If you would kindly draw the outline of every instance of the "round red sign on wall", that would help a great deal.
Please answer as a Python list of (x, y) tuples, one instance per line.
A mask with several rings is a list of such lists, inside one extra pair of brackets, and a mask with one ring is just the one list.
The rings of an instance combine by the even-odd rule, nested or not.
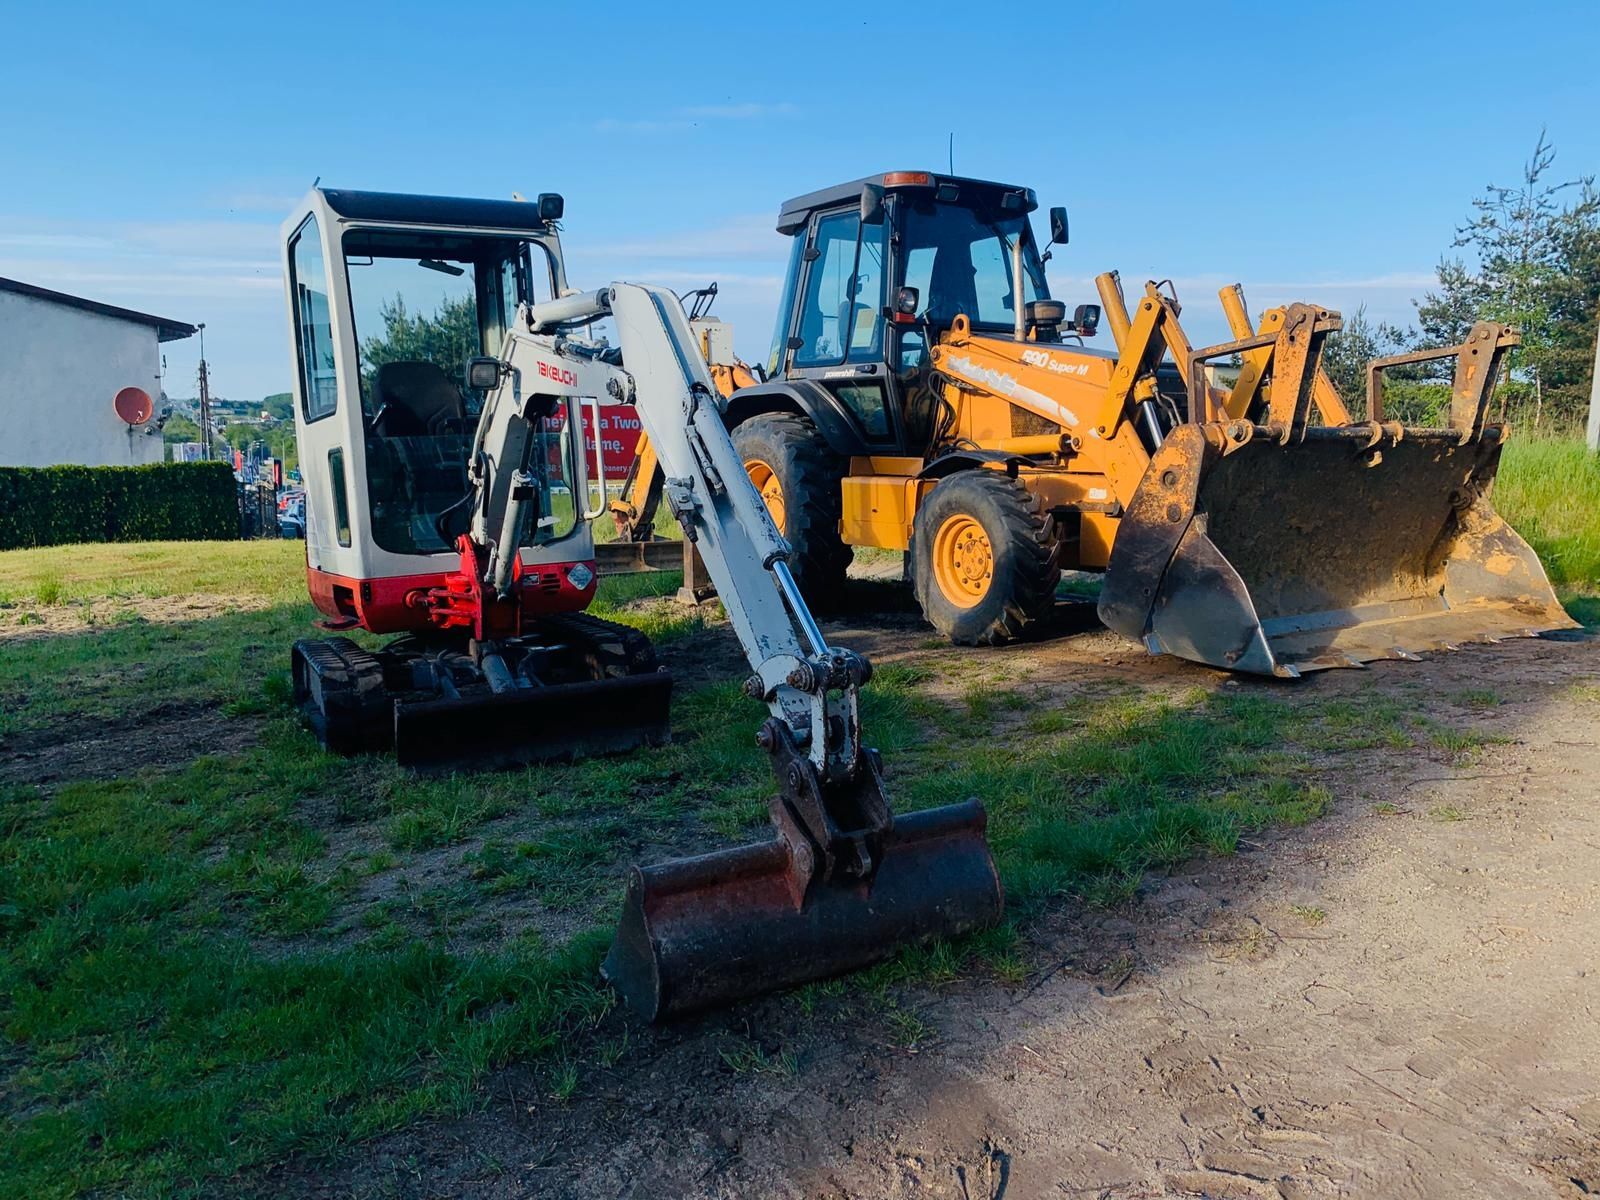
[(117, 391), (113, 403), (117, 415), (129, 425), (137, 425), (147, 422), (153, 413), (153, 401), (150, 395), (141, 388), (130, 386)]

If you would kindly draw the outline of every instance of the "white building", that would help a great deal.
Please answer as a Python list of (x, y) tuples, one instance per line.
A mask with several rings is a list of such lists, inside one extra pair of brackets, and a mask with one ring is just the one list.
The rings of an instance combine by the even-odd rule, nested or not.
[(138, 465), (163, 461), (163, 438), (151, 423), (131, 425), (118, 415), (112, 401), (123, 388), (139, 388), (153, 398), (155, 418), (161, 413), (161, 343), (193, 336), (197, 329), (186, 323), (109, 305), (0, 277), (0, 466), (101, 465)]

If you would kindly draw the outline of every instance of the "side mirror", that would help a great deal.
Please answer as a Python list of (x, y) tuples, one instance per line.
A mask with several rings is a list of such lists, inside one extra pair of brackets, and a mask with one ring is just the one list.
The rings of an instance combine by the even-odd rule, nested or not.
[(884, 204), (884, 189), (880, 186), (872, 184), (863, 185), (860, 201), (860, 224), (865, 225), (881, 225), (885, 219)]
[(562, 219), (564, 212), (564, 198), (558, 193), (540, 193), (537, 198), (537, 203), (539, 216), (542, 221), (554, 221)]
[(498, 360), (492, 357), (481, 356), (469, 359), (466, 365), (465, 374), (466, 385), (470, 390), (491, 391), (498, 387), (504, 372), (504, 365)]
[(1067, 212), (1066, 208), (1061, 206), (1051, 207), (1049, 212), (1051, 244), (1067, 244), (1069, 239), (1069, 230)]
[(1090, 337), (1095, 335), (1101, 315), (1101, 306), (1094, 304), (1081, 304), (1075, 307), (1072, 325), (1073, 331), (1083, 337)]

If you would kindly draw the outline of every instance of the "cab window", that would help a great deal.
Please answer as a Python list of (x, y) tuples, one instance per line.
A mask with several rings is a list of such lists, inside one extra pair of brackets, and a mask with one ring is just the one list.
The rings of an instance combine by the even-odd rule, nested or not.
[[(406, 554), (449, 552), (469, 519), (467, 465), (476, 422), (484, 397), (464, 385), (465, 362), (476, 355), (499, 352), (518, 303), (548, 299), (554, 263), (538, 240), (441, 231), (428, 233), (383, 229), (357, 229), (345, 232), (342, 243), (358, 359), (365, 432), (367, 501), (373, 539), (381, 549)], [(572, 436), (556, 427), (538, 433), (522, 466), (539, 479), (543, 506), (532, 541), (550, 542), (571, 532)]]
[(864, 236), (855, 211), (824, 215), (817, 223), (812, 259), (801, 307), (800, 346), (793, 361), (797, 367), (834, 365), (846, 361), (877, 361), (882, 356), (882, 313), (885, 284), (884, 255), (886, 225), (869, 226)]
[(290, 256), (296, 344), (300, 378), (303, 417), (308, 423), (331, 415), (337, 408), (337, 386), (330, 318), (328, 275), (317, 222), (314, 216), (307, 219), (294, 236)]
[(909, 210), (904, 223), (904, 285), (918, 289), (921, 305), (918, 315), (936, 326), (947, 326), (958, 315), (965, 315), (976, 325), (991, 328), (1012, 328), (1015, 320), (1012, 271), (1012, 248), (1017, 238), (1024, 238), (1024, 303), (1047, 296), (1035, 249), (1027, 235), (1027, 217), (1020, 215), (998, 219), (970, 208), (946, 204), (931, 204)]
[(850, 326), (853, 300), (850, 294), (859, 223), (856, 213), (839, 213), (823, 217), (817, 223), (812, 258), (802, 301), (802, 316), (799, 336), (803, 343), (795, 352), (794, 363), (797, 367), (830, 365), (841, 362), (844, 357), (846, 332)]
[(782, 292), (783, 302), (780, 307), (766, 368), (766, 377), (771, 378), (778, 376), (784, 368), (784, 360), (791, 323), (792, 309), (789, 303), (794, 293), (805, 251), (805, 238), (797, 234), (794, 238)]

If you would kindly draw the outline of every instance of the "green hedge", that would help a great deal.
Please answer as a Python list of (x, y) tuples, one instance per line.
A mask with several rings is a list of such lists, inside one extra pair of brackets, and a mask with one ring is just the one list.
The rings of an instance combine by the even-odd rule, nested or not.
[(0, 549), (73, 543), (157, 540), (237, 540), (241, 534), (237, 487), (230, 465), (218, 461), (125, 467), (60, 466), (44, 468), (0, 467)]

